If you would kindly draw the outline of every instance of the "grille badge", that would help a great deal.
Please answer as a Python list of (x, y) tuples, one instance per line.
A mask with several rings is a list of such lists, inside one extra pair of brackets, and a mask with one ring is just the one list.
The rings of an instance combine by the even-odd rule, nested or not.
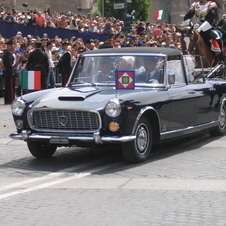
[(60, 116), (59, 117), (59, 121), (62, 126), (66, 126), (68, 122), (68, 117), (64, 116), (66, 115), (62, 115)]

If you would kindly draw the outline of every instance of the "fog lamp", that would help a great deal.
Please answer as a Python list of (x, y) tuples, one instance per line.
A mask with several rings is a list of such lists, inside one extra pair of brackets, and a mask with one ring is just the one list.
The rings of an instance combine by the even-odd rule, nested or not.
[(17, 129), (22, 129), (23, 127), (23, 121), (19, 119), (20, 120), (16, 120), (15, 123)]
[(119, 128), (119, 124), (115, 122), (111, 122), (110, 124), (109, 122), (109, 129), (114, 132), (115, 130), (116, 132)]

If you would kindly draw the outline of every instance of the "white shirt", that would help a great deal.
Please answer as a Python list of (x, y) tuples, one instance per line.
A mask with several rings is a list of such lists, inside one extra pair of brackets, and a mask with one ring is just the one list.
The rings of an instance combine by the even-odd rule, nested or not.
[(45, 51), (47, 55), (49, 63), (49, 67), (52, 68), (54, 68), (55, 67), (52, 59), (52, 54), (51, 50), (49, 50), (45, 49)]

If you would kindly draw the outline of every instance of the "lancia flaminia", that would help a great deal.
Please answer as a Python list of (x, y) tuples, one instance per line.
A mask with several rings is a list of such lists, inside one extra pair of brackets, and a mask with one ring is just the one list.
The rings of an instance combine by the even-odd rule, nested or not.
[(143, 47), (130, 47), (128, 48), (117, 48), (88, 51), (81, 54), (73, 68), (66, 87), (55, 88), (32, 92), (17, 98), (12, 104), (12, 112), (17, 131), (9, 135), (13, 139), (20, 139), (26, 142), (30, 153), (37, 158), (44, 158), (51, 157), (58, 147), (69, 147), (76, 146), (80, 147), (101, 148), (108, 146), (120, 148), (126, 161), (132, 163), (144, 162), (148, 157), (154, 144), (164, 141), (205, 131), (209, 131), (212, 136), (225, 135), (226, 104), (225, 100), (226, 82), (223, 77), (224, 62), (219, 62), (215, 67), (211, 67), (205, 58), (199, 56), (183, 55), (179, 50), (167, 48)]

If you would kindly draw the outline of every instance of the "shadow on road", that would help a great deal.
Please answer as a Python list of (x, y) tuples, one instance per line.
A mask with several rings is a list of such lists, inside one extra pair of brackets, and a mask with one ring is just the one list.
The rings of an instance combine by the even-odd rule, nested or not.
[(153, 162), (173, 156), (185, 152), (192, 151), (205, 145), (217, 139), (210, 136), (209, 133), (204, 133), (198, 135), (161, 144), (155, 145), (152, 150), (150, 157), (144, 163), (136, 164), (129, 164), (125, 162), (122, 154), (121, 150), (117, 149), (110, 149), (94, 150), (90, 148), (79, 148), (75, 147), (69, 148), (59, 148), (55, 154), (51, 158), (45, 159), (37, 159), (32, 156), (11, 161), (0, 165), (0, 168), (12, 168), (20, 170), (21, 169), (29, 171), (33, 171), (34, 173), (43, 172), (43, 173), (56, 172), (60, 170), (65, 172), (66, 174), (68, 168), (77, 166), (78, 165), (82, 166), (74, 172), (83, 172), (81, 171), (92, 169), (92, 167), (103, 166), (115, 163), (117, 166), (97, 173), (99, 174), (112, 173), (130, 168), (136, 167), (143, 164), (150, 164)]

